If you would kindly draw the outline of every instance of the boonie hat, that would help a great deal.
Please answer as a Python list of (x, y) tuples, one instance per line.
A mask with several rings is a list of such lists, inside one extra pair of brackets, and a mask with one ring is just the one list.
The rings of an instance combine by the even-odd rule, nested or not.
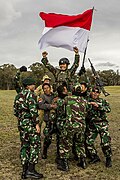
[(43, 83), (45, 79), (51, 80), (51, 79), (48, 75), (44, 75), (42, 81)]

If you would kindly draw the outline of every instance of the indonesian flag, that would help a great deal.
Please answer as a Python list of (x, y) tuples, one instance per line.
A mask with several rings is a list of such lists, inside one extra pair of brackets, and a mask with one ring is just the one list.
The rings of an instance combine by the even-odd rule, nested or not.
[(80, 52), (84, 52), (87, 45), (87, 42), (89, 38), (89, 34), (91, 26), (92, 20), (93, 9), (89, 9), (82, 14), (74, 15), (66, 15), (62, 14), (48, 13), (40, 12), (40, 17), (45, 21), (45, 25), (44, 30), (43, 30), (41, 39), (39, 40), (39, 44), (40, 50), (42, 50), (49, 46), (58, 47), (60, 47), (73, 51), (73, 47), (77, 47), (78, 48)]

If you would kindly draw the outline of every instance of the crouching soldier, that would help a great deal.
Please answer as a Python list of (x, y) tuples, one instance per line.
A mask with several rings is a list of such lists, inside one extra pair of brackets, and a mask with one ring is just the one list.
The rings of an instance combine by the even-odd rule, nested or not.
[(72, 92), (72, 96), (66, 96), (64, 102), (65, 106), (66, 120), (63, 126), (63, 129), (60, 136), (59, 143), (59, 150), (60, 158), (58, 162), (57, 163), (57, 168), (64, 171), (68, 171), (69, 170), (68, 163), (69, 155), (71, 148), (73, 144), (73, 139), (75, 136), (76, 141), (75, 142), (75, 146), (78, 159), (78, 164), (76, 164), (84, 169), (86, 168), (86, 157), (84, 143), (85, 137), (84, 135), (86, 126), (85, 124), (85, 120), (87, 109), (87, 101), (82, 97), (80, 97), (81, 89), (81, 88), (80, 84), (74, 86)]
[(22, 91), (17, 94), (14, 101), (14, 115), (17, 117), (18, 121), (18, 129), (20, 133), (21, 146), (20, 155), (22, 166), (23, 166), (22, 179), (31, 178), (33, 178), (38, 179), (43, 177), (43, 174), (39, 174), (35, 169), (35, 165), (38, 163), (38, 159), (40, 150), (40, 132), (38, 116), (37, 103), (37, 99), (34, 93), (35, 86), (35, 82), (34, 79), (30, 78), (27, 78), (22, 81), (23, 86)]

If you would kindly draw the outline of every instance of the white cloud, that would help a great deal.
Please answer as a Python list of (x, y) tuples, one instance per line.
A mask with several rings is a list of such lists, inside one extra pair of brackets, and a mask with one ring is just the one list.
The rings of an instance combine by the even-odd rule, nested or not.
[(16, 10), (14, 7), (14, 0), (7, 1), (3, 0), (1, 0), (0, 3), (0, 26), (1, 28), (7, 26), (13, 22), (13, 21), (21, 16), (21, 13), (17, 11)]

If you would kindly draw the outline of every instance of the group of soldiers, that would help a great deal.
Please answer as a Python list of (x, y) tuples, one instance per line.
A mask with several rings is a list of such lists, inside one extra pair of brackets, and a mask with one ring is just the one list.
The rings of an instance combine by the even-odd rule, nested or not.
[(106, 167), (112, 167), (111, 155), (112, 157), (111, 143), (111, 139), (108, 130), (108, 121), (106, 113), (108, 113), (111, 111), (109, 103), (104, 99), (99, 97), (101, 93), (101, 91), (99, 87), (95, 85), (88, 88), (87, 82), (81, 82), (78, 75), (77, 81), (74, 79), (76, 71), (79, 66), (80, 56), (78, 52), (78, 48), (76, 47), (74, 48), (75, 56), (74, 63), (69, 70), (68, 67), (70, 63), (67, 58), (63, 58), (59, 60), (59, 68), (56, 68), (50, 64), (47, 57), (48, 53), (43, 51), (42, 55), (43, 57), (41, 61), (53, 74), (55, 78), (55, 83), (52, 87), (51, 78), (45, 75), (42, 80), (42, 85), (41, 85), (35, 89), (35, 83), (34, 79), (30, 77), (26, 78), (22, 81), (22, 88), (19, 84), (20, 78), (20, 72), (26, 71), (26, 68), (24, 66), (20, 68), (15, 77), (15, 87), (18, 94), (16, 96), (14, 102), (14, 114), (18, 119), (18, 129), (20, 133), (21, 147), (20, 155), (23, 168), (22, 177), (24, 179), (31, 177), (38, 179), (43, 177), (43, 174), (36, 172), (35, 168), (35, 164), (37, 164), (39, 155), (41, 148), (40, 136), (41, 132), (40, 128), (43, 121), (45, 122), (45, 126), (43, 131), (44, 135), (42, 158), (47, 160), (48, 154), (48, 149), (52, 141), (52, 135), (55, 134), (56, 136), (56, 157), (55, 161), (57, 165), (57, 169), (64, 171), (69, 171), (69, 161), (71, 149), (74, 156), (74, 158), (77, 162), (77, 166), (84, 169), (87, 167), (87, 163), (86, 159), (89, 158), (88, 163), (92, 164), (100, 161), (97, 151), (94, 145), (96, 139), (99, 133), (101, 140), (101, 147), (105, 157), (106, 157)]

